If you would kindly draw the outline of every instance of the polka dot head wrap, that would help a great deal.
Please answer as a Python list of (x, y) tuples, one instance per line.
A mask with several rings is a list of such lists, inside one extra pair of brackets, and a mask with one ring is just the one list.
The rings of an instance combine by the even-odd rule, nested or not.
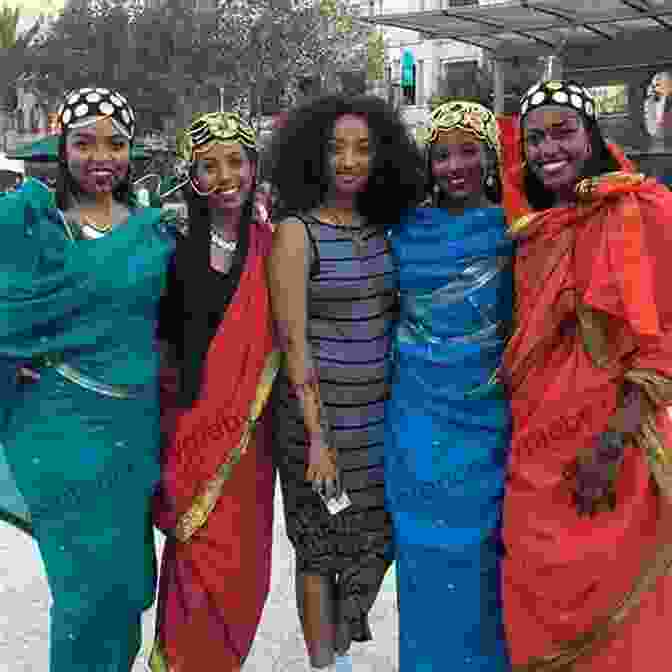
[(104, 88), (94, 88), (88, 87), (68, 92), (64, 101), (57, 111), (58, 123), (63, 133), (90, 124), (94, 118), (109, 117), (117, 130), (130, 140), (135, 136), (135, 115), (126, 98), (118, 92)]
[(553, 105), (567, 107), (581, 114), (592, 123), (597, 120), (597, 111), (595, 100), (585, 88), (573, 81), (566, 81), (552, 80), (538, 83), (531, 87), (521, 99), (520, 108), (521, 118), (526, 116), (531, 110), (544, 106)]

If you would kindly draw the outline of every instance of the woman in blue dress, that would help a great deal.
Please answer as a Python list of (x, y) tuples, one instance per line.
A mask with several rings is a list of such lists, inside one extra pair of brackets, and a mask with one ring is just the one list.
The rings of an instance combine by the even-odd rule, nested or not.
[(392, 234), (391, 243), (399, 266), (401, 313), (395, 344), (396, 371), (386, 412), (387, 424), (385, 466), (386, 501), (393, 520), (397, 559), (401, 672), (498, 672), (509, 669), (500, 605), (500, 519), (510, 421), (508, 406), (495, 379), (512, 313), (511, 242), (506, 238), (504, 212), (494, 205), (501, 191), (498, 173), (500, 147), (495, 116), (477, 103), (451, 102), (434, 110), (427, 150), (433, 207), (412, 210)]
[[(22, 191), (3, 197), (0, 207), (0, 445), (12, 480), (3, 480), (2, 487), (17, 486), (31, 520), (19, 508), (9, 512), (31, 532), (39, 547), (51, 590), (50, 672), (129, 672), (140, 647), (142, 611), (152, 605), (155, 589), (155, 561), (149, 502), (159, 477), (159, 427), (158, 380), (159, 354), (154, 344), (158, 304), (175, 241), (162, 222), (159, 209), (137, 209), (131, 193), (130, 152), (135, 130), (134, 115), (125, 98), (111, 90), (89, 88), (70, 93), (59, 111), (62, 133), (59, 142), (59, 182), (55, 196), (39, 181), (28, 179)], [(17, 382), (17, 371), (23, 367), (34, 372), (32, 382)], [(1, 503), (12, 508), (6, 492)]]

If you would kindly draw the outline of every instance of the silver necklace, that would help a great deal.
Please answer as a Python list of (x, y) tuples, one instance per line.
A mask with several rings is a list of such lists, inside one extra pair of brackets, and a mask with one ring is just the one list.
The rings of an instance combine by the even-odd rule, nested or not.
[(220, 234), (215, 230), (211, 228), (211, 242), (217, 247), (228, 252), (233, 252), (237, 249), (238, 241), (233, 241), (227, 240)]

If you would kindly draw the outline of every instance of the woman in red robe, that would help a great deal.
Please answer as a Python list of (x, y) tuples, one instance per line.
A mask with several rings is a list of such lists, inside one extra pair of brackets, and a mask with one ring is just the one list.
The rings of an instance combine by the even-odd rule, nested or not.
[(270, 248), (272, 231), (253, 203), (257, 156), (254, 131), (233, 114), (215, 113), (197, 118), (186, 133), (183, 149), (190, 164), (190, 178), (185, 188), (189, 217), (184, 235), (178, 238), (176, 259), (160, 322), (161, 333), (175, 362), (174, 380), (166, 370), (162, 392), (163, 424), (166, 442), (162, 458), (161, 490), (155, 501), (155, 523), (167, 536), (162, 562), (157, 619), (157, 639), (150, 662), (153, 672), (239, 672), (250, 649), (269, 589), (275, 474), (264, 408), (281, 359), (275, 346), (264, 262)]
[(507, 555), (503, 568), (504, 613), (515, 672), (630, 672), (668, 670), (671, 664), (661, 645), (672, 622), (672, 424), (666, 408), (672, 401), (672, 293), (669, 289), (669, 267), (672, 262), (672, 193), (638, 173), (616, 148), (606, 145), (597, 126), (594, 102), (586, 90), (574, 83), (550, 81), (534, 86), (520, 104), (523, 160), (518, 182), (507, 184), (512, 233), (517, 239), (516, 274), (516, 328), (505, 353), (503, 373), (512, 395), (513, 430), (503, 529)]

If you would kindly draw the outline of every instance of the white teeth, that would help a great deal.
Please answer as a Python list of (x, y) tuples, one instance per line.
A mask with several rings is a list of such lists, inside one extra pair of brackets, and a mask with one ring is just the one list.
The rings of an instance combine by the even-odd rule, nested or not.
[(552, 171), (556, 171), (562, 168), (567, 165), (567, 161), (559, 161), (547, 163), (543, 165), (544, 170)]

